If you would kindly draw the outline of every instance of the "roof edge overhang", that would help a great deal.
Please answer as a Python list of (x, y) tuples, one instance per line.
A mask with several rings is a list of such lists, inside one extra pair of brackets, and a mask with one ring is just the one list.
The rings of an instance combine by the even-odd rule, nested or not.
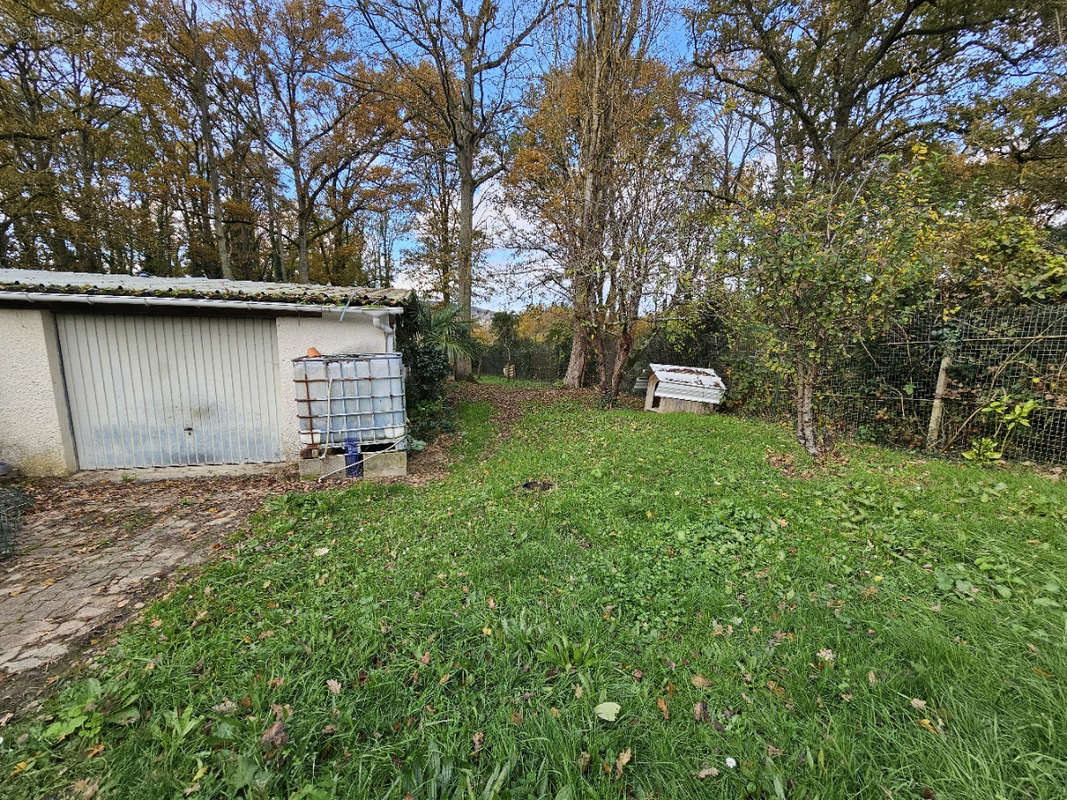
[(723, 389), (708, 387), (701, 388), (689, 385), (672, 383), (659, 380), (655, 388), (655, 396), (665, 398), (697, 402), (716, 404), (720, 403), (725, 393)]
[(349, 317), (369, 316), (373, 318), (387, 317), (403, 314), (404, 308), (397, 306), (330, 305), (267, 301), (207, 299), (190, 297), (163, 297), (0, 290), (0, 308), (47, 308), (54, 310), (122, 311), (131, 313), (169, 310), (186, 314), (225, 315), (243, 314), (262, 317), (290, 316), (332, 318), (342, 321)]

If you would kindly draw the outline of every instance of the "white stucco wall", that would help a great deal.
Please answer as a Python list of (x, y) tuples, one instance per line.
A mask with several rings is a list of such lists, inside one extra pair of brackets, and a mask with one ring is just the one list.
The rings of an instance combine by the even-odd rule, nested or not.
[(58, 354), (58, 343), (53, 315), (48, 311), (0, 308), (0, 338), (4, 351), (0, 359), (0, 459), (13, 464), (25, 474), (33, 476), (68, 475), (76, 466)]
[(298, 460), (301, 447), (293, 378), (292, 359), (306, 355), (309, 348), (313, 347), (324, 355), (343, 353), (374, 353), (391, 351), (393, 347), (390, 319), (384, 316), (377, 327), (370, 315), (354, 308), (345, 313), (344, 321), (298, 317), (280, 317), (276, 319), (279, 361), (279, 406), (282, 417), (283, 452), (287, 460)]

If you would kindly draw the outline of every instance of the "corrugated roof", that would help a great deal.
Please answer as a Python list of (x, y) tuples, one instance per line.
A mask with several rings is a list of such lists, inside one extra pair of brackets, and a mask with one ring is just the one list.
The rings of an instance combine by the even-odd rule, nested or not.
[(673, 365), (649, 364), (650, 368), (658, 381), (654, 392), (656, 396), (716, 404), (720, 402), (726, 390), (725, 385), (715, 371), (709, 368), (703, 368)]
[(238, 300), (315, 305), (394, 306), (403, 302), (411, 293), (408, 289), (331, 286), (308, 284), (244, 281), (182, 277), (173, 278), (13, 269), (0, 270), (0, 290), (30, 292), (108, 296), (165, 297), (211, 300)]
[(704, 368), (670, 365), (650, 364), (650, 368), (661, 382), (665, 382), (709, 388), (726, 388), (722, 381), (715, 371), (709, 368)]

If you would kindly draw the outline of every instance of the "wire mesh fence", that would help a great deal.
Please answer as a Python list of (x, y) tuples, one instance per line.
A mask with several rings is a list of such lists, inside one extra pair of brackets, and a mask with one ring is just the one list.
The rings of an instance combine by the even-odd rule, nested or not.
[[(1035, 306), (962, 312), (948, 315), (938, 312), (920, 313), (879, 340), (866, 342), (833, 362), (824, 374), (815, 398), (821, 423), (839, 433), (874, 442), (915, 448), (924, 447), (984, 460), (998, 458), (1067, 466), (1067, 306)], [(679, 349), (653, 339), (635, 368), (637, 374), (649, 360), (714, 368), (727, 382), (727, 395), (721, 410), (763, 418), (786, 419), (794, 412), (790, 384), (768, 366), (757, 337), (738, 331), (708, 330)]]
[(833, 370), (819, 398), (821, 411), (828, 419), (866, 439), (959, 452), (977, 458), (1003, 457), (1052, 464), (1067, 464), (1067, 307), (1025, 307), (965, 312), (953, 315), (923, 314), (882, 340), (860, 347)]
[(568, 351), (548, 344), (535, 343), (531, 344), (524, 343), (510, 348), (495, 344), (483, 351), (476, 364), (477, 375), (494, 376), (503, 376), (505, 366), (510, 363), (515, 367), (514, 378), (550, 382), (561, 379), (566, 371)]

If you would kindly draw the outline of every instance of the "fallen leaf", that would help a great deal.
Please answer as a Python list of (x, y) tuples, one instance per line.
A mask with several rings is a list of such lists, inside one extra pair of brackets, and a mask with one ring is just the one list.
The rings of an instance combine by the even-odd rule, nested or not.
[(718, 769), (714, 767), (706, 767), (695, 774), (697, 778), (702, 781), (709, 777), (716, 777), (720, 774)]
[(341, 690), (341, 684), (337, 680), (333, 679), (328, 679), (326, 682), (328, 688), (331, 693), (335, 695), (339, 694)]
[(639, 669), (635, 669), (632, 674), (633, 680), (637, 682), (641, 681), (643, 677), (643, 671)]
[(632, 750), (628, 747), (618, 755), (615, 764), (615, 779), (617, 780), (621, 779), (624, 767), (632, 760)]
[(939, 735), (942, 733), (930, 720), (926, 718), (922, 718), (917, 721), (918, 724), (926, 730)]
[(325, 547), (321, 547), (314, 550), (314, 554), (316, 557), (320, 557), (324, 556), (330, 552), (329, 548)]
[(783, 755), (784, 751), (780, 749), (769, 743), (767, 745), (767, 753), (768, 757), (774, 757)]
[(574, 690), (574, 694), (575, 698), (579, 698), (583, 695), (583, 690), (580, 684), (575, 684)]
[(874, 685), (877, 684), (878, 680), (873, 670), (872, 670), (867, 673), (867, 678), (870, 685)]
[(98, 755), (105, 749), (105, 745), (102, 743), (98, 743), (88, 750), (85, 756), (85, 760), (91, 759)]
[(496, 602), (494, 598), (490, 595), (487, 602), (490, 610), (494, 610), (496, 607)]
[(419, 660), (424, 665), (429, 665), (431, 660), (431, 655), (429, 651), (426, 651), (423, 655)]
[(622, 707), (617, 703), (608, 701), (598, 704), (593, 710), (596, 715), (601, 719), (613, 723), (616, 719)]
[(577, 760), (577, 765), (580, 772), (584, 774), (587, 771), (591, 758), (590, 754), (586, 751), (582, 751)]
[(292, 710), (288, 703), (283, 706), (278, 704), (272, 703), (270, 706), (272, 713), (274, 714), (277, 721), (281, 721), (292, 714)]
[(285, 730), (284, 723), (279, 720), (268, 727), (259, 740), (260, 744), (268, 747), (279, 748), (283, 746), (288, 740), (288, 735)]
[(226, 714), (235, 712), (238, 705), (228, 698), (224, 698), (222, 702), (212, 707), (212, 710), (217, 713)]
[(918, 710), (922, 710), (926, 708), (927, 704), (925, 700), (915, 698), (910, 699), (910, 705), (914, 708)]
[(666, 700), (661, 697), (657, 699), (657, 705), (662, 715), (664, 720), (669, 720), (670, 714), (668, 706)]
[(154, 628), (158, 628), (162, 626), (162, 620), (158, 618), (154, 618), (150, 623), (150, 627)]
[(699, 689), (705, 689), (711, 686), (711, 682), (701, 674), (695, 674), (690, 679), (693, 686)]
[(284, 683), (284, 679), (280, 677), (274, 677), (270, 680), (269, 685), (273, 688), (280, 688)]
[(516, 711), (511, 713), (511, 720), (512, 724), (520, 726), (524, 723), (524, 718), (521, 712)]
[(707, 704), (705, 701), (701, 701), (693, 706), (693, 713), (695, 721), (699, 723), (705, 723), (710, 721), (710, 716)]
[(472, 757), (476, 758), (479, 756), (483, 746), (485, 735), (481, 732), (476, 732), (472, 737), (472, 742), (473, 748)]
[(1053, 679), (1053, 675), (1046, 671), (1037, 667), (1032, 667), (1032, 672), (1042, 678), (1049, 680)]

